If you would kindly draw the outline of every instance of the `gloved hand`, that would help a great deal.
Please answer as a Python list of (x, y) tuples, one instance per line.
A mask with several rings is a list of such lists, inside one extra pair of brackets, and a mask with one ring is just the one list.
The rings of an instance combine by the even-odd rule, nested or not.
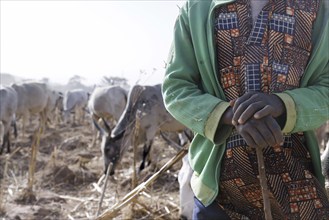
[(238, 133), (243, 137), (246, 142), (248, 146), (253, 147), (263, 148), (269, 146), (281, 145), (284, 139), (283, 134), (279, 125), (275, 119), (272, 116), (268, 115), (259, 119), (251, 118), (244, 123), (236, 125), (235, 127)]
[(232, 104), (234, 103), (233, 107), (233, 111), (232, 124), (234, 125), (247, 123), (246, 122), (250, 119), (254, 117), (256, 119), (260, 119), (266, 116), (270, 115), (275, 118), (279, 117), (285, 112), (285, 108), (284, 104), (281, 99), (277, 96), (272, 94), (268, 94), (259, 92), (249, 92), (235, 100)]

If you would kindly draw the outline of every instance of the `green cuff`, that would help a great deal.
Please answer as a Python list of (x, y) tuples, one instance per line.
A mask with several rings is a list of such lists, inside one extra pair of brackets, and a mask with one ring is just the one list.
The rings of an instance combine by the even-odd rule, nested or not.
[(211, 113), (205, 124), (205, 136), (215, 144), (219, 144), (226, 140), (227, 136), (231, 131), (231, 126), (225, 125), (223, 125), (219, 128), (218, 128), (220, 120), (223, 114), (229, 106), (229, 103), (223, 101), (218, 104)]
[(202, 204), (206, 206), (210, 205), (211, 201), (213, 201), (213, 198), (216, 197), (217, 193), (216, 191), (210, 188), (206, 185), (201, 182), (199, 175), (195, 172), (194, 171), (190, 182), (191, 188), (195, 196)]
[(296, 107), (295, 103), (291, 96), (285, 93), (275, 93), (283, 102), (285, 106), (286, 110), (286, 122), (282, 130), (283, 133), (291, 133), (293, 130), (295, 126), (297, 118), (297, 114)]

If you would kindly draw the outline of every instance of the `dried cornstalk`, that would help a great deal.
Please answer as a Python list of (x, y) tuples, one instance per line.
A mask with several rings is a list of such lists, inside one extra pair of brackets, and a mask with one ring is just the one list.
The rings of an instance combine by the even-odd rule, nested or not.
[(144, 189), (151, 184), (170, 168), (172, 166), (177, 162), (183, 158), (187, 153), (187, 147), (184, 147), (172, 158), (157, 172), (151, 176), (148, 180), (140, 184), (123, 198), (120, 202), (117, 203), (109, 209), (107, 209), (104, 213), (99, 216), (98, 216), (97, 220), (102, 220), (109, 219), (113, 218), (118, 215), (118, 212), (124, 207), (136, 198)]
[(33, 135), (33, 137), (31, 149), (31, 156), (29, 165), (28, 180), (28, 184), (27, 188), (24, 189), (21, 194), (16, 200), (16, 202), (20, 202), (29, 203), (36, 201), (36, 198), (33, 192), (34, 177), (37, 157), (37, 153), (39, 148), (41, 136), (45, 127), (45, 118), (41, 116), (41, 120), (38, 129), (36, 129)]
[(15, 149), (10, 155), (6, 155), (5, 164), (3, 175), (4, 177), (5, 175), (8, 176), (7, 172), (8, 168), (8, 163), (9, 161), (13, 156), (14, 155), (20, 150), (21, 150), (21, 147), (19, 147)]
[(58, 197), (66, 200), (69, 200), (81, 202), (96, 201), (98, 201), (97, 198), (91, 197), (78, 197), (80, 198), (70, 196), (62, 195), (58, 195)]
[(40, 142), (40, 138), (43, 131), (43, 124), (42, 126), (43, 121), (41, 121), (39, 128), (36, 130), (33, 136), (33, 139), (31, 148), (31, 157), (29, 166), (28, 181), (28, 185), (27, 190), (32, 193), (33, 189), (34, 176), (35, 172), (36, 162), (37, 153), (39, 148)]
[(5, 184), (6, 175), (7, 176), (8, 176), (7, 172), (8, 168), (8, 165), (9, 161), (13, 155), (17, 153), (21, 148), (22, 147), (19, 147), (15, 149), (10, 155), (6, 155), (5, 164), (3, 174), (3, 179), (1, 180), (0, 189), (0, 214), (3, 210), (4, 212), (4, 197), (3, 193), (4, 189), (3, 188)]

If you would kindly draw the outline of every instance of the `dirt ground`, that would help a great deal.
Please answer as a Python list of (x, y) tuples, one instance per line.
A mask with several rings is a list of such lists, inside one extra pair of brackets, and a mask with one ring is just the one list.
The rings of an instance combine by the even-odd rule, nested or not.
[[(37, 129), (37, 121), (28, 126), (24, 138), (20, 132), (11, 154), (0, 155), (0, 220), (51, 219), (95, 219), (104, 183), (100, 178), (103, 174), (103, 164), (101, 156), (100, 139), (94, 147), (90, 147), (93, 131), (91, 124), (86, 120), (83, 125), (51, 125), (44, 132), (40, 141), (34, 178), (33, 193), (31, 197), (26, 200), (28, 181), (28, 177), (31, 154), (31, 146), (33, 138), (33, 134)], [(135, 202), (124, 206), (112, 219), (179, 219), (179, 185), (177, 180), (178, 172), (182, 164), (180, 160), (140, 194)], [(130, 146), (124, 154), (114, 176), (109, 178), (100, 214), (117, 203), (132, 190), (133, 156), (133, 151)], [(155, 138), (152, 156), (153, 164), (138, 175), (138, 183), (144, 182), (164, 165), (168, 161), (176, 155), (177, 151), (171, 147), (161, 138)], [(137, 167), (140, 163), (141, 151), (137, 159)]]
[[(37, 127), (36, 123), (28, 127), (24, 138), (21, 132), (12, 151), (19, 148), (15, 154), (4, 154), (0, 156), (0, 219), (12, 220), (31, 219), (95, 219), (101, 194), (101, 190), (104, 185), (104, 181), (98, 182), (103, 173), (103, 165), (100, 148), (100, 140), (95, 147), (90, 147), (93, 131), (89, 123), (85, 121), (85, 125), (52, 125), (44, 131), (40, 141), (33, 186), (33, 197), (28, 201), (22, 197), (26, 194), (28, 182), (29, 165), (31, 156), (31, 145), (34, 131)], [(132, 206), (127, 204), (114, 219), (179, 219), (179, 188), (177, 176), (181, 163), (179, 160), (172, 168), (162, 175), (138, 197), (138, 201)], [(124, 155), (120, 165), (116, 170), (115, 176), (109, 178), (102, 206), (101, 213), (112, 206), (132, 190), (132, 168), (133, 156), (132, 149), (128, 148)], [(143, 171), (138, 178), (139, 183), (146, 180), (171, 158), (176, 155), (177, 151), (170, 147), (159, 137), (153, 145), (154, 164)], [(138, 166), (140, 161), (138, 157)]]

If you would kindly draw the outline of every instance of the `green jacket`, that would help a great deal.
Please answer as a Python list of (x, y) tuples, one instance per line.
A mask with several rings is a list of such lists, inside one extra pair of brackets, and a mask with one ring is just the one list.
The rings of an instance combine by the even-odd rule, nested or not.
[[(216, 75), (217, 69), (215, 55), (215, 46), (213, 30), (214, 8), (219, 5), (229, 3), (235, 0), (189, 0), (181, 9), (174, 28), (174, 38), (168, 61), (165, 77), (163, 82), (162, 89), (165, 105), (168, 111), (178, 120), (196, 133), (189, 150), (189, 160), (194, 171), (191, 181), (192, 190), (197, 198), (206, 206), (213, 202), (219, 191), (218, 184), (221, 161), (225, 150), (226, 140), (230, 134), (233, 127), (219, 124), (222, 115), (229, 106)], [(302, 78), (300, 88), (277, 94), (285, 104), (287, 112), (287, 119), (283, 129), (284, 133), (304, 132), (314, 166), (317, 178), (324, 184), (324, 178), (321, 172), (320, 154), (318, 145), (313, 130), (329, 119), (329, 7), (329, 1), (322, 0), (314, 28), (314, 33), (312, 38), (313, 50), (308, 65)]]

